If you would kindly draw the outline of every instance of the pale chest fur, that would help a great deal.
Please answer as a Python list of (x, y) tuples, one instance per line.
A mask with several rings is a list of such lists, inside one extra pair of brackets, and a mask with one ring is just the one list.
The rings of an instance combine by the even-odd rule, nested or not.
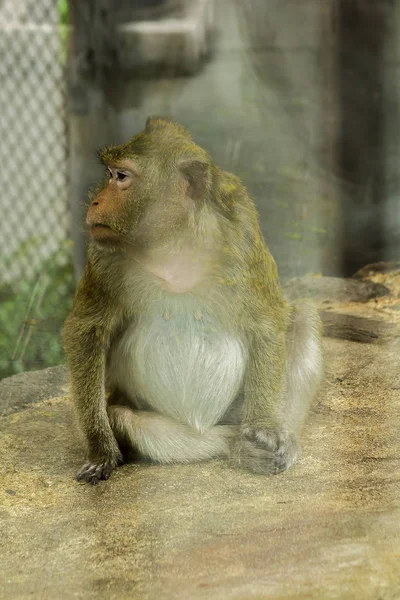
[(219, 324), (220, 320), (214, 317), (209, 306), (189, 294), (172, 294), (164, 293), (147, 307), (137, 320), (130, 322), (112, 348), (109, 369), (113, 385), (118, 387), (138, 408), (148, 408), (175, 419), (189, 424), (202, 432), (219, 421), (240, 390), (246, 363), (246, 352), (239, 338)]

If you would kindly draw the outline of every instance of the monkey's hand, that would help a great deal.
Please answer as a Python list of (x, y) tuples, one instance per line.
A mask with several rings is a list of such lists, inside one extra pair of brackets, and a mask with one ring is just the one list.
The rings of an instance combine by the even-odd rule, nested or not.
[(85, 481), (95, 485), (101, 480), (108, 480), (113, 470), (119, 465), (123, 464), (123, 459), (121, 453), (120, 453), (113, 457), (95, 460), (85, 463), (79, 472), (76, 477), (78, 481)]
[(261, 428), (246, 426), (242, 429), (242, 437), (235, 451), (237, 461), (240, 466), (256, 473), (268, 475), (277, 474), (287, 469), (293, 464), (297, 457), (298, 453), (298, 444), (294, 435), (281, 429)]

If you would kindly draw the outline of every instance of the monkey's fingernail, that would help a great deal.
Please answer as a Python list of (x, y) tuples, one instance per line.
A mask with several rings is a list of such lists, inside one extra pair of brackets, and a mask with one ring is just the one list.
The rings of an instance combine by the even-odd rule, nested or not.
[(202, 314), (200, 310), (196, 310), (195, 312), (194, 310), (194, 316), (196, 320), (201, 320), (202, 316)]
[(163, 315), (164, 320), (170, 320), (171, 316), (169, 311), (166, 310)]

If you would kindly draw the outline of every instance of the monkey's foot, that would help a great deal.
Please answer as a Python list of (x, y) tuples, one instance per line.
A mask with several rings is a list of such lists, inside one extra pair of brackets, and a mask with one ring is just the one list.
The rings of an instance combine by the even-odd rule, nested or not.
[(297, 442), (295, 437), (291, 434), (282, 430), (254, 428), (250, 427), (245, 427), (242, 431), (242, 438), (235, 450), (235, 456), (240, 466), (255, 473), (270, 475), (279, 473), (289, 468), (295, 461), (299, 451)]
[(122, 463), (122, 460), (118, 461), (109, 461), (96, 463), (92, 462), (85, 463), (75, 478), (79, 481), (85, 481), (92, 484), (97, 484), (101, 480), (108, 480), (112, 472), (116, 467), (117, 465)]

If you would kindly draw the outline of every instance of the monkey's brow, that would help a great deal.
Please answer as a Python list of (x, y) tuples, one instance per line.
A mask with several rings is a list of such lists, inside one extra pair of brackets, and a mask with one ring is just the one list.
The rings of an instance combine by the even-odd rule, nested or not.
[(115, 169), (127, 169), (134, 173), (139, 174), (139, 167), (135, 163), (135, 156), (133, 155), (128, 157), (126, 156), (124, 157), (114, 156), (110, 153), (109, 155), (105, 152), (101, 151), (97, 154), (102, 165), (106, 167), (111, 167)]
[(113, 165), (122, 162), (123, 158), (116, 153), (111, 152), (107, 149), (102, 149), (97, 152), (98, 159), (104, 166)]
[(126, 159), (134, 160), (135, 158), (134, 154), (127, 148), (125, 146), (115, 147), (114, 146), (102, 148), (97, 150), (97, 155), (100, 161), (105, 165), (120, 162)]

